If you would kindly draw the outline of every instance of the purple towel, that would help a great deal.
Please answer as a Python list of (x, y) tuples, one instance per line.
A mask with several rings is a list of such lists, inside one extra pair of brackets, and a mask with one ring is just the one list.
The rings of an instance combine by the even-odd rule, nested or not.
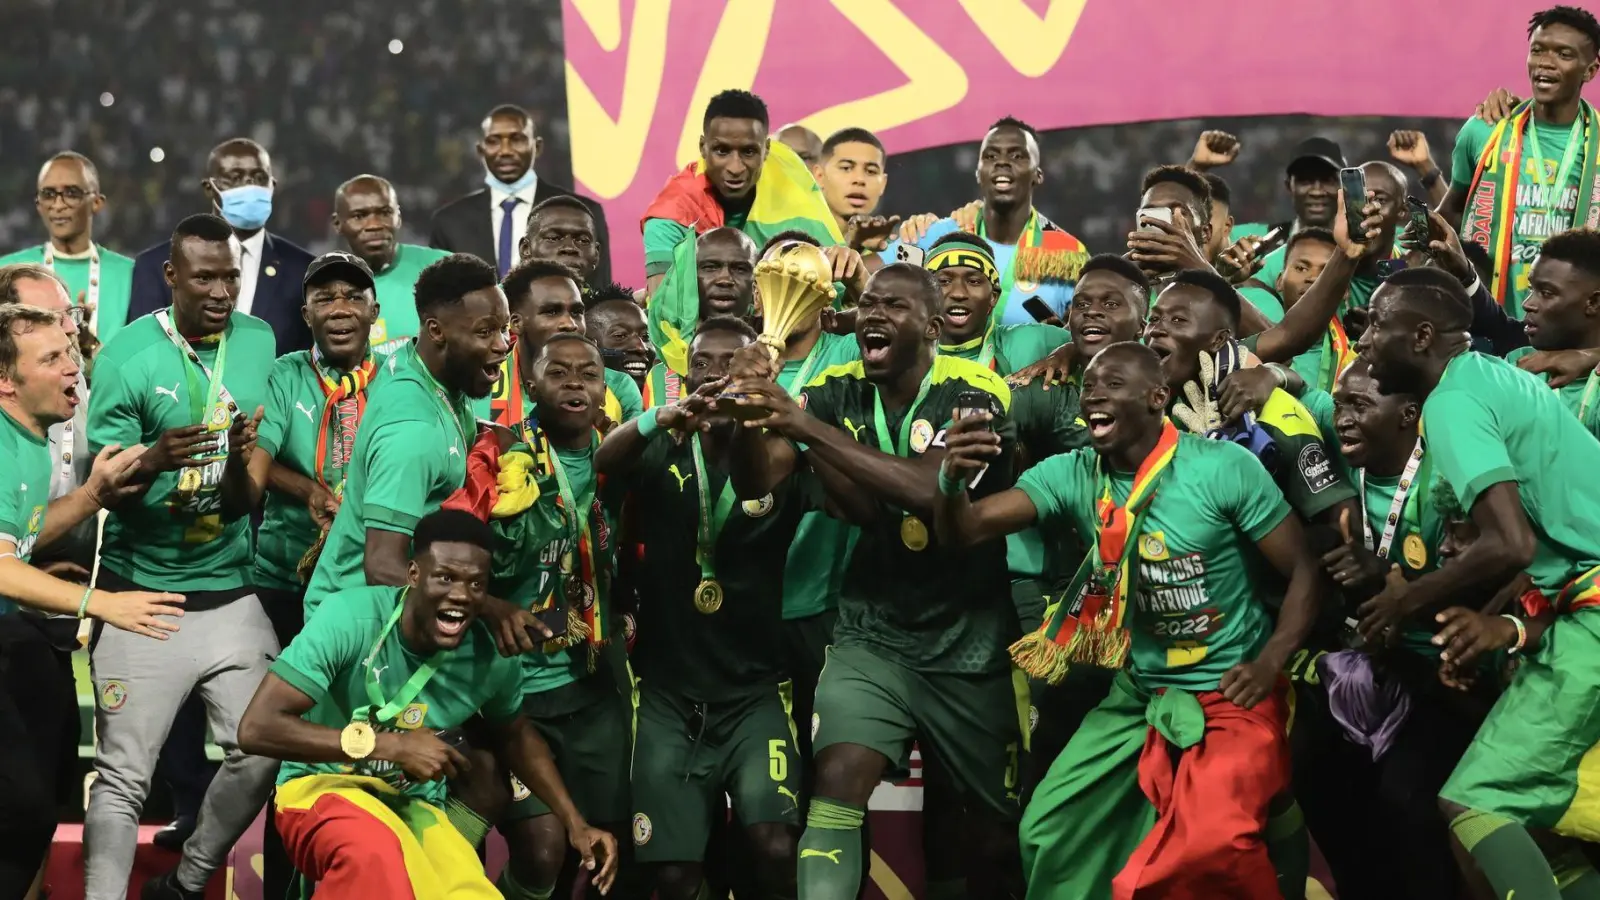
[(1353, 742), (1370, 748), (1374, 762), (1380, 760), (1390, 747), (1409, 714), (1411, 700), (1403, 687), (1395, 680), (1380, 677), (1368, 655), (1358, 650), (1342, 650), (1324, 655), (1317, 660), (1316, 666), (1327, 692), (1331, 714)]

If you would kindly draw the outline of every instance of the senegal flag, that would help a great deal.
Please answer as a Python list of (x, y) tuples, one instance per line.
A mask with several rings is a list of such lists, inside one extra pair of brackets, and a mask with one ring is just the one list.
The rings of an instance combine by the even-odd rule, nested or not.
[(698, 159), (671, 178), (646, 211), (640, 227), (653, 218), (676, 222), (691, 231), (674, 250), (672, 266), (650, 299), (647, 313), (651, 338), (670, 370), (686, 375), (687, 342), (698, 322), (698, 286), (694, 264), (694, 238), (731, 223), (749, 236), (759, 248), (781, 231), (800, 230), (816, 238), (825, 247), (843, 242), (837, 224), (808, 168), (788, 146), (769, 138), (767, 157), (755, 187), (755, 198), (743, 224), (728, 222), (705, 171), (704, 159)]

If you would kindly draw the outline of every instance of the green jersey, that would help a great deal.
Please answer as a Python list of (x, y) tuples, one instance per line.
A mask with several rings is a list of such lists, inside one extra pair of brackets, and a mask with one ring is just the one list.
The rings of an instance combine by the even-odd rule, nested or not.
[[(8, 461), (0, 477), (0, 540), (13, 544), (15, 555), (25, 563), (30, 560), (39, 534), (42, 530), (50, 496), (50, 480), (53, 464), (45, 437), (34, 434), (4, 410), (0, 410), (0, 457)], [(0, 614), (9, 613), (16, 607), (0, 595)]]
[[(1575, 380), (1554, 390), (1563, 404), (1579, 421), (1590, 434), (1600, 440), (1600, 376), (1593, 372), (1585, 379)], [(1524, 347), (1513, 351), (1505, 357), (1506, 361), (1514, 364), (1523, 357), (1535, 352), (1532, 347)], [(1548, 384), (1549, 373), (1541, 373), (1535, 376)]]
[[(1306, 382), (1308, 386), (1330, 392), (1334, 386), (1331, 381), (1335, 373), (1323, 369), (1325, 357), (1330, 352), (1331, 334), (1325, 330), (1322, 338), (1308, 350), (1292, 359), (1290, 365)], [(1382, 282), (1378, 277), (1359, 276), (1352, 278), (1345, 300), (1341, 304), (1337, 313), (1341, 318), (1352, 309), (1365, 309), (1369, 307), (1371, 297)]]
[[(1439, 547), (1444, 537), (1445, 523), (1433, 504), (1432, 462), (1425, 454), (1411, 478), (1384, 558), (1398, 566), (1409, 579), (1434, 571), (1440, 564)], [(1348, 472), (1351, 483), (1356, 485), (1364, 519), (1362, 539), (1367, 548), (1375, 552), (1382, 547), (1389, 516), (1402, 480), (1402, 475), (1378, 476), (1350, 467), (1341, 455), (1339, 459), (1341, 469)], [(1441, 649), (1430, 642), (1435, 629), (1409, 624), (1403, 627), (1402, 644), (1406, 649), (1436, 660)]]
[[(278, 358), (269, 373), (266, 410), (258, 431), (258, 446), (274, 458), (275, 462), (314, 481), (318, 479), (317, 451), (327, 397), (321, 379), (311, 365), (311, 351), (296, 351)], [(258, 550), (255, 562), (255, 582), (256, 586), (295, 591), (304, 586), (297, 573), (298, 563), (320, 534), (304, 501), (270, 489), (265, 493), (263, 522), (258, 533)], [(343, 470), (342, 449), (337, 446), (338, 423), (330, 422), (334, 433), (327, 438), (322, 475), (332, 483)], [(379, 355), (374, 361), (379, 365), (373, 380), (381, 379), (386, 357)], [(345, 373), (331, 368), (326, 373), (336, 381)]]
[(420, 323), (414, 299), (414, 285), (421, 271), (429, 264), (448, 255), (445, 251), (423, 246), (400, 243), (396, 245), (394, 257), (390, 264), (374, 274), (375, 292), (379, 307), (379, 315), (370, 331), (369, 343), (375, 352), (387, 355), (397, 350), (420, 332)]
[[(517, 660), (500, 656), (493, 635), (481, 619), (470, 624), (457, 648), (424, 657), (407, 646), (399, 622), (386, 629), (405, 589), (391, 586), (368, 586), (342, 591), (327, 597), (324, 606), (330, 613), (307, 619), (305, 628), (270, 667), (271, 672), (315, 702), (303, 717), (306, 722), (342, 730), (361, 707), (374, 707), (367, 684), (372, 681), (385, 703), (396, 699), (411, 676), (426, 662), (436, 666), (433, 675), (389, 723), (374, 723), (377, 730), (395, 733), (421, 729), (436, 731), (458, 728), (478, 713), (495, 722), (512, 721), (520, 713), (521, 695)], [(416, 784), (393, 762), (369, 759), (352, 763), (283, 763), (277, 784), (315, 774), (351, 774), (381, 778), (400, 790), (402, 795), (442, 806), (447, 786), (443, 780)]]
[[(818, 509), (811, 509), (802, 514), (784, 569), (783, 612), (785, 620), (805, 618), (836, 608), (848, 560), (858, 538), (858, 529)], [(837, 335), (823, 332), (808, 357), (784, 362), (777, 383), (796, 396), (814, 376), (830, 368), (859, 360), (859, 345), (854, 335)], [(808, 469), (796, 473), (806, 491), (820, 492), (815, 475)]]
[(1600, 564), (1600, 478), (1600, 445), (1566, 408), (1559, 397), (1534, 376), (1501, 359), (1468, 350), (1452, 359), (1422, 409), (1422, 431), (1437, 474), (1453, 487), (1463, 509), (1469, 511), (1489, 486), (1514, 481), (1536, 537), (1534, 560), (1526, 571), (1539, 589), (1552, 596), (1581, 574)]
[[(872, 524), (863, 528), (846, 572), (839, 604), (836, 643), (863, 646), (916, 671), (985, 674), (1003, 671), (1010, 663), (1005, 649), (1017, 634), (1016, 614), (1002, 585), (1007, 581), (1004, 541), (994, 541), (968, 550), (942, 547), (928, 524), (882, 502)], [(876, 386), (868, 380), (859, 361), (824, 371), (804, 389), (799, 402), (809, 414), (871, 448), (914, 459), (941, 445), (958, 395), (969, 390), (992, 394), (1002, 411), (1010, 410), (1010, 391), (1003, 381), (985, 366), (941, 355), (932, 362), (924, 394), (908, 408), (884, 411), (884, 421), (877, 420)], [(1010, 487), (1015, 428), (1003, 412), (993, 424), (1003, 441), (1001, 456), (992, 462), (974, 493), (982, 497)]]
[(411, 535), (421, 518), (434, 511), (466, 481), (466, 457), (477, 430), (466, 396), (447, 392), (426, 368), (413, 341), (389, 356), (371, 391), (346, 473), (344, 495), (305, 596), (305, 617), (309, 622), (322, 596), (365, 586), (364, 562), (366, 533), (370, 528)]
[[(1222, 675), (1235, 665), (1255, 658), (1272, 633), (1269, 613), (1257, 595), (1254, 579), (1266, 562), (1255, 546), (1291, 514), (1282, 493), (1252, 454), (1240, 445), (1183, 434), (1167, 471), (1131, 539), (1139, 557), (1128, 620), (1132, 638), (1130, 665), (1143, 683), (1153, 687), (1176, 687), (1194, 691), (1217, 690)], [(1114, 501), (1124, 503), (1132, 485), (1133, 473), (1100, 473), (1098, 455), (1090, 448), (1048, 459), (1022, 475), (1017, 485), (1035, 505), (1040, 521), (1063, 517), (1086, 535), (1095, 535), (1099, 522), (1096, 505), (1108, 486)]]
[[(1523, 318), (1522, 303), (1529, 290), (1529, 274), (1545, 239), (1572, 228), (1577, 210), (1585, 147), (1574, 147), (1575, 160), (1566, 173), (1560, 172), (1574, 126), (1542, 123), (1530, 115), (1521, 146), (1520, 170), (1517, 180), (1511, 254), (1511, 290), (1506, 292), (1505, 312), (1513, 318)], [(1466, 194), (1471, 188), (1478, 162), (1495, 127), (1475, 117), (1466, 120), (1457, 135), (1451, 162), (1451, 188)], [(1460, 229), (1468, 218), (1478, 215), (1469, 196), (1462, 222), (1450, 223)], [(1561, 174), (1567, 178), (1559, 186), (1554, 183)]]
[[(697, 467), (693, 441), (677, 442), (663, 430), (653, 435), (640, 458), (625, 476), (644, 550), (641, 568), (638, 637), (630, 659), (639, 677), (699, 702), (718, 702), (773, 690), (784, 678), (779, 637), (783, 611), (781, 583), (773, 576), (783, 569), (807, 503), (798, 481), (786, 478), (768, 497), (740, 503), (735, 499), (727, 472), (703, 454)], [(697, 586), (707, 577), (714, 578), (724, 592), (720, 607), (708, 613), (696, 609)], [(715, 537), (708, 574), (697, 564), (699, 535), (707, 523), (716, 528), (716, 518), (724, 519)]]
[[(102, 563), (112, 572), (145, 588), (179, 592), (226, 591), (248, 585), (252, 564), (251, 524), (248, 515), (223, 522), (218, 487), (222, 462), (159, 474), (144, 496), (128, 500), (108, 514), (101, 551)], [(227, 428), (226, 414), (207, 377), (169, 338), (154, 313), (133, 321), (99, 352), (86, 423), (90, 453), (112, 444), (153, 446), (166, 430), (203, 424), (219, 426), (219, 438)], [(234, 311), (221, 340), (190, 344), (199, 361), (222, 382), (242, 415), (250, 416), (267, 401), (267, 378), (276, 354), (276, 339), (270, 325), (260, 319)], [(185, 489), (189, 478), (203, 479), (192, 489)]]
[[(989, 338), (992, 345), (992, 369), (1001, 376), (1005, 377), (1040, 360), (1070, 340), (1070, 334), (1065, 328), (1041, 323), (1034, 324), (995, 325)], [(957, 345), (939, 344), (938, 351), (940, 355), (947, 355), (983, 364), (984, 337)]]
[[(76, 257), (66, 257), (52, 251), (50, 267), (67, 285), (71, 304), (98, 302), (98, 310), (94, 318), (94, 331), (102, 343), (108, 343), (127, 323), (134, 259), (95, 244), (92, 252)], [(41, 244), (0, 257), (0, 265), (20, 263), (45, 264), (45, 245)]]

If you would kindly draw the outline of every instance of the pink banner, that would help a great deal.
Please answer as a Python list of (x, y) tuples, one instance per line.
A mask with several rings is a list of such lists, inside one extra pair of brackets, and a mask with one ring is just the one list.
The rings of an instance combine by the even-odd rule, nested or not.
[(1017, 115), (1041, 130), (1166, 119), (1304, 113), (1333, 116), (1465, 117), (1497, 85), (1526, 93), (1526, 19), (1549, 0), (848, 0), (563, 0), (573, 172), (580, 189), (604, 202), (611, 225), (613, 269), (623, 282), (643, 282), (638, 217), (668, 177), (695, 155), (704, 107), (711, 95), (728, 88), (751, 89), (766, 100), (775, 126), (798, 120), (823, 136), (848, 125), (872, 129), (893, 153), (977, 140), (987, 124), (1004, 115)]

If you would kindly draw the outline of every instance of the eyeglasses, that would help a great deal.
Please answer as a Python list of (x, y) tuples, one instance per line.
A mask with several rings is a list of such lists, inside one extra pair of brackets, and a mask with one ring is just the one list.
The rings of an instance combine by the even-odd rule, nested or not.
[(91, 317), (91, 312), (87, 307), (74, 305), (61, 313), (63, 320), (70, 320), (76, 325), (80, 327), (85, 326)]
[(43, 188), (38, 191), (37, 196), (39, 203), (47, 205), (52, 204), (58, 199), (63, 200), (70, 206), (75, 206), (79, 205), (92, 195), (86, 190), (76, 187), (68, 187), (63, 189), (49, 188)]

